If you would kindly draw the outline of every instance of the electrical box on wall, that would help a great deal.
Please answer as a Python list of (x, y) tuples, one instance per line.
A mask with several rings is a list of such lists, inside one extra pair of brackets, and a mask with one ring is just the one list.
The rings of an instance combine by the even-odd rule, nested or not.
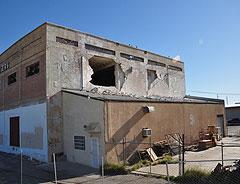
[(143, 128), (142, 131), (142, 136), (144, 137), (148, 137), (152, 135), (152, 130), (148, 128)]

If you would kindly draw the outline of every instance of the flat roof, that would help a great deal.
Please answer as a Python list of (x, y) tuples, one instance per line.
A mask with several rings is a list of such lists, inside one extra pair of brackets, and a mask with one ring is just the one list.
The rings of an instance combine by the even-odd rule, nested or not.
[(184, 63), (182, 61), (176, 60), (173, 58), (165, 56), (148, 51), (138, 48), (132, 47), (126, 44), (124, 44), (108, 39), (98, 36), (83, 32), (60, 25), (54, 24), (55, 23), (46, 22), (42, 24), (31, 31), (22, 37), (11, 45), (5, 50), (1, 53), (0, 52), (0, 57), (8, 50), (14, 45), (18, 42), (22, 40), (22, 39), (26, 37), (34, 31), (43, 26), (44, 25), (49, 25), (54, 27), (58, 27), (59, 28), (68, 30), (78, 33), (93, 37), (99, 39), (110, 42), (119, 44), (119, 45), (133, 49), (138, 50), (143, 52), (147, 52), (154, 55), (165, 58), (171, 60), (173, 60), (180, 63)]
[(133, 102), (140, 102), (167, 103), (187, 103), (212, 104), (224, 104), (224, 100), (214, 99), (201, 97), (187, 96), (183, 97), (185, 98), (167, 97), (154, 96), (148, 97), (131, 95), (127, 95), (115, 94), (111, 92), (105, 92), (101, 93), (88, 91), (76, 89), (71, 89), (63, 88), (62, 91), (63, 92), (75, 95), (77, 95), (97, 100), (106, 101), (114, 101)]
[(235, 105), (231, 105), (224, 107), (227, 109), (229, 109), (240, 108), (240, 104), (233, 104)]

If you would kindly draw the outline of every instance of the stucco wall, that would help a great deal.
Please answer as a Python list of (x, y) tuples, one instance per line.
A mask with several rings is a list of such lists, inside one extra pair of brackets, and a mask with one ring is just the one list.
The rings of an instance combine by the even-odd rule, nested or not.
[[(176, 133), (185, 134), (185, 140), (187, 144), (196, 142), (199, 138), (199, 131), (202, 129), (206, 129), (208, 125), (216, 125), (217, 115), (225, 115), (223, 104), (197, 104), (191, 103), (187, 104), (181, 103), (148, 103), (126, 102), (107, 102), (106, 129), (106, 136), (105, 134), (107, 160), (110, 162), (114, 162), (121, 161), (123, 155), (122, 152), (122, 144), (115, 144), (121, 142), (123, 137), (126, 137), (126, 141), (137, 141), (138, 143), (149, 142), (149, 138), (143, 138), (141, 132), (142, 128), (152, 128), (152, 142), (164, 140), (166, 134)], [(130, 144), (126, 150), (130, 150), (126, 155), (127, 158), (140, 145), (136, 144)], [(155, 107), (155, 111), (150, 113), (144, 113), (142, 106), (151, 106)]]
[[(92, 155), (90, 141), (91, 137), (95, 137), (99, 138), (100, 147), (99, 148), (100, 153), (99, 158), (99, 162), (104, 148), (104, 137), (103, 139), (104, 133), (104, 102), (91, 99), (66, 93), (63, 93), (63, 125), (64, 153), (67, 157), (67, 160), (80, 163), (85, 165), (92, 166), (91, 153)], [(74, 136), (85, 136), (86, 144), (86, 150), (80, 150), (74, 149)], [(91, 126), (92, 123), (95, 127), (96, 125), (96, 129), (92, 130), (93, 131), (89, 130), (88, 126)], [(84, 125), (88, 127), (84, 128)]]
[[(43, 104), (38, 104), (20, 107), (13, 109), (0, 112), (0, 150), (5, 152), (14, 153), (20, 153), (20, 148), (21, 147), (24, 155), (27, 155), (36, 159), (43, 161), (48, 161), (48, 157), (47, 152), (48, 148), (47, 143), (47, 138), (46, 103), (41, 103)], [(20, 121), (19, 120), (20, 130), (20, 147), (15, 147), (10, 146), (10, 117), (14, 117), (19, 115)]]

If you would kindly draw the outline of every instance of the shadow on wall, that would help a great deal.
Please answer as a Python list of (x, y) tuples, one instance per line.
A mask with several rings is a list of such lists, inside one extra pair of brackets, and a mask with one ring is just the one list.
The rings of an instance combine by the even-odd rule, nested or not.
[[(110, 152), (111, 151), (115, 148), (116, 153), (118, 157), (118, 161), (121, 160), (123, 160), (123, 154), (122, 150), (124, 149), (121, 149), (121, 154), (118, 154), (117, 151), (117, 145), (121, 145), (122, 147), (122, 142), (123, 138), (125, 138), (130, 131), (132, 127), (138, 123), (143, 117), (147, 112), (141, 107), (135, 114), (118, 129), (109, 141), (110, 142), (106, 142), (106, 153)], [(126, 153), (125, 158), (127, 158), (131, 155), (132, 151), (136, 149), (138, 146), (138, 144), (129, 144), (125, 149)], [(139, 143), (143, 141), (142, 135), (141, 132), (133, 139)]]
[(149, 148), (150, 147), (150, 143), (146, 143), (150, 141), (142, 142), (147, 139), (142, 136), (142, 132), (140, 131), (138, 135), (132, 140), (131, 139), (131, 143), (126, 143), (123, 149), (123, 150), (119, 156), (120, 159), (124, 161), (126, 161), (131, 164), (132, 164), (136, 163), (139, 158), (139, 154), (135, 151), (140, 148), (141, 149)]

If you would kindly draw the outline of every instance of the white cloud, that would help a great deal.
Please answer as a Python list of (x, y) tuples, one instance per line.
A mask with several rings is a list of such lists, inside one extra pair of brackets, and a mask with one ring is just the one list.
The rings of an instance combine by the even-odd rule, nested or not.
[(204, 42), (203, 39), (199, 39), (198, 42), (199, 45), (203, 45)]
[(177, 61), (181, 61), (181, 59), (180, 55), (176, 55), (173, 59)]

